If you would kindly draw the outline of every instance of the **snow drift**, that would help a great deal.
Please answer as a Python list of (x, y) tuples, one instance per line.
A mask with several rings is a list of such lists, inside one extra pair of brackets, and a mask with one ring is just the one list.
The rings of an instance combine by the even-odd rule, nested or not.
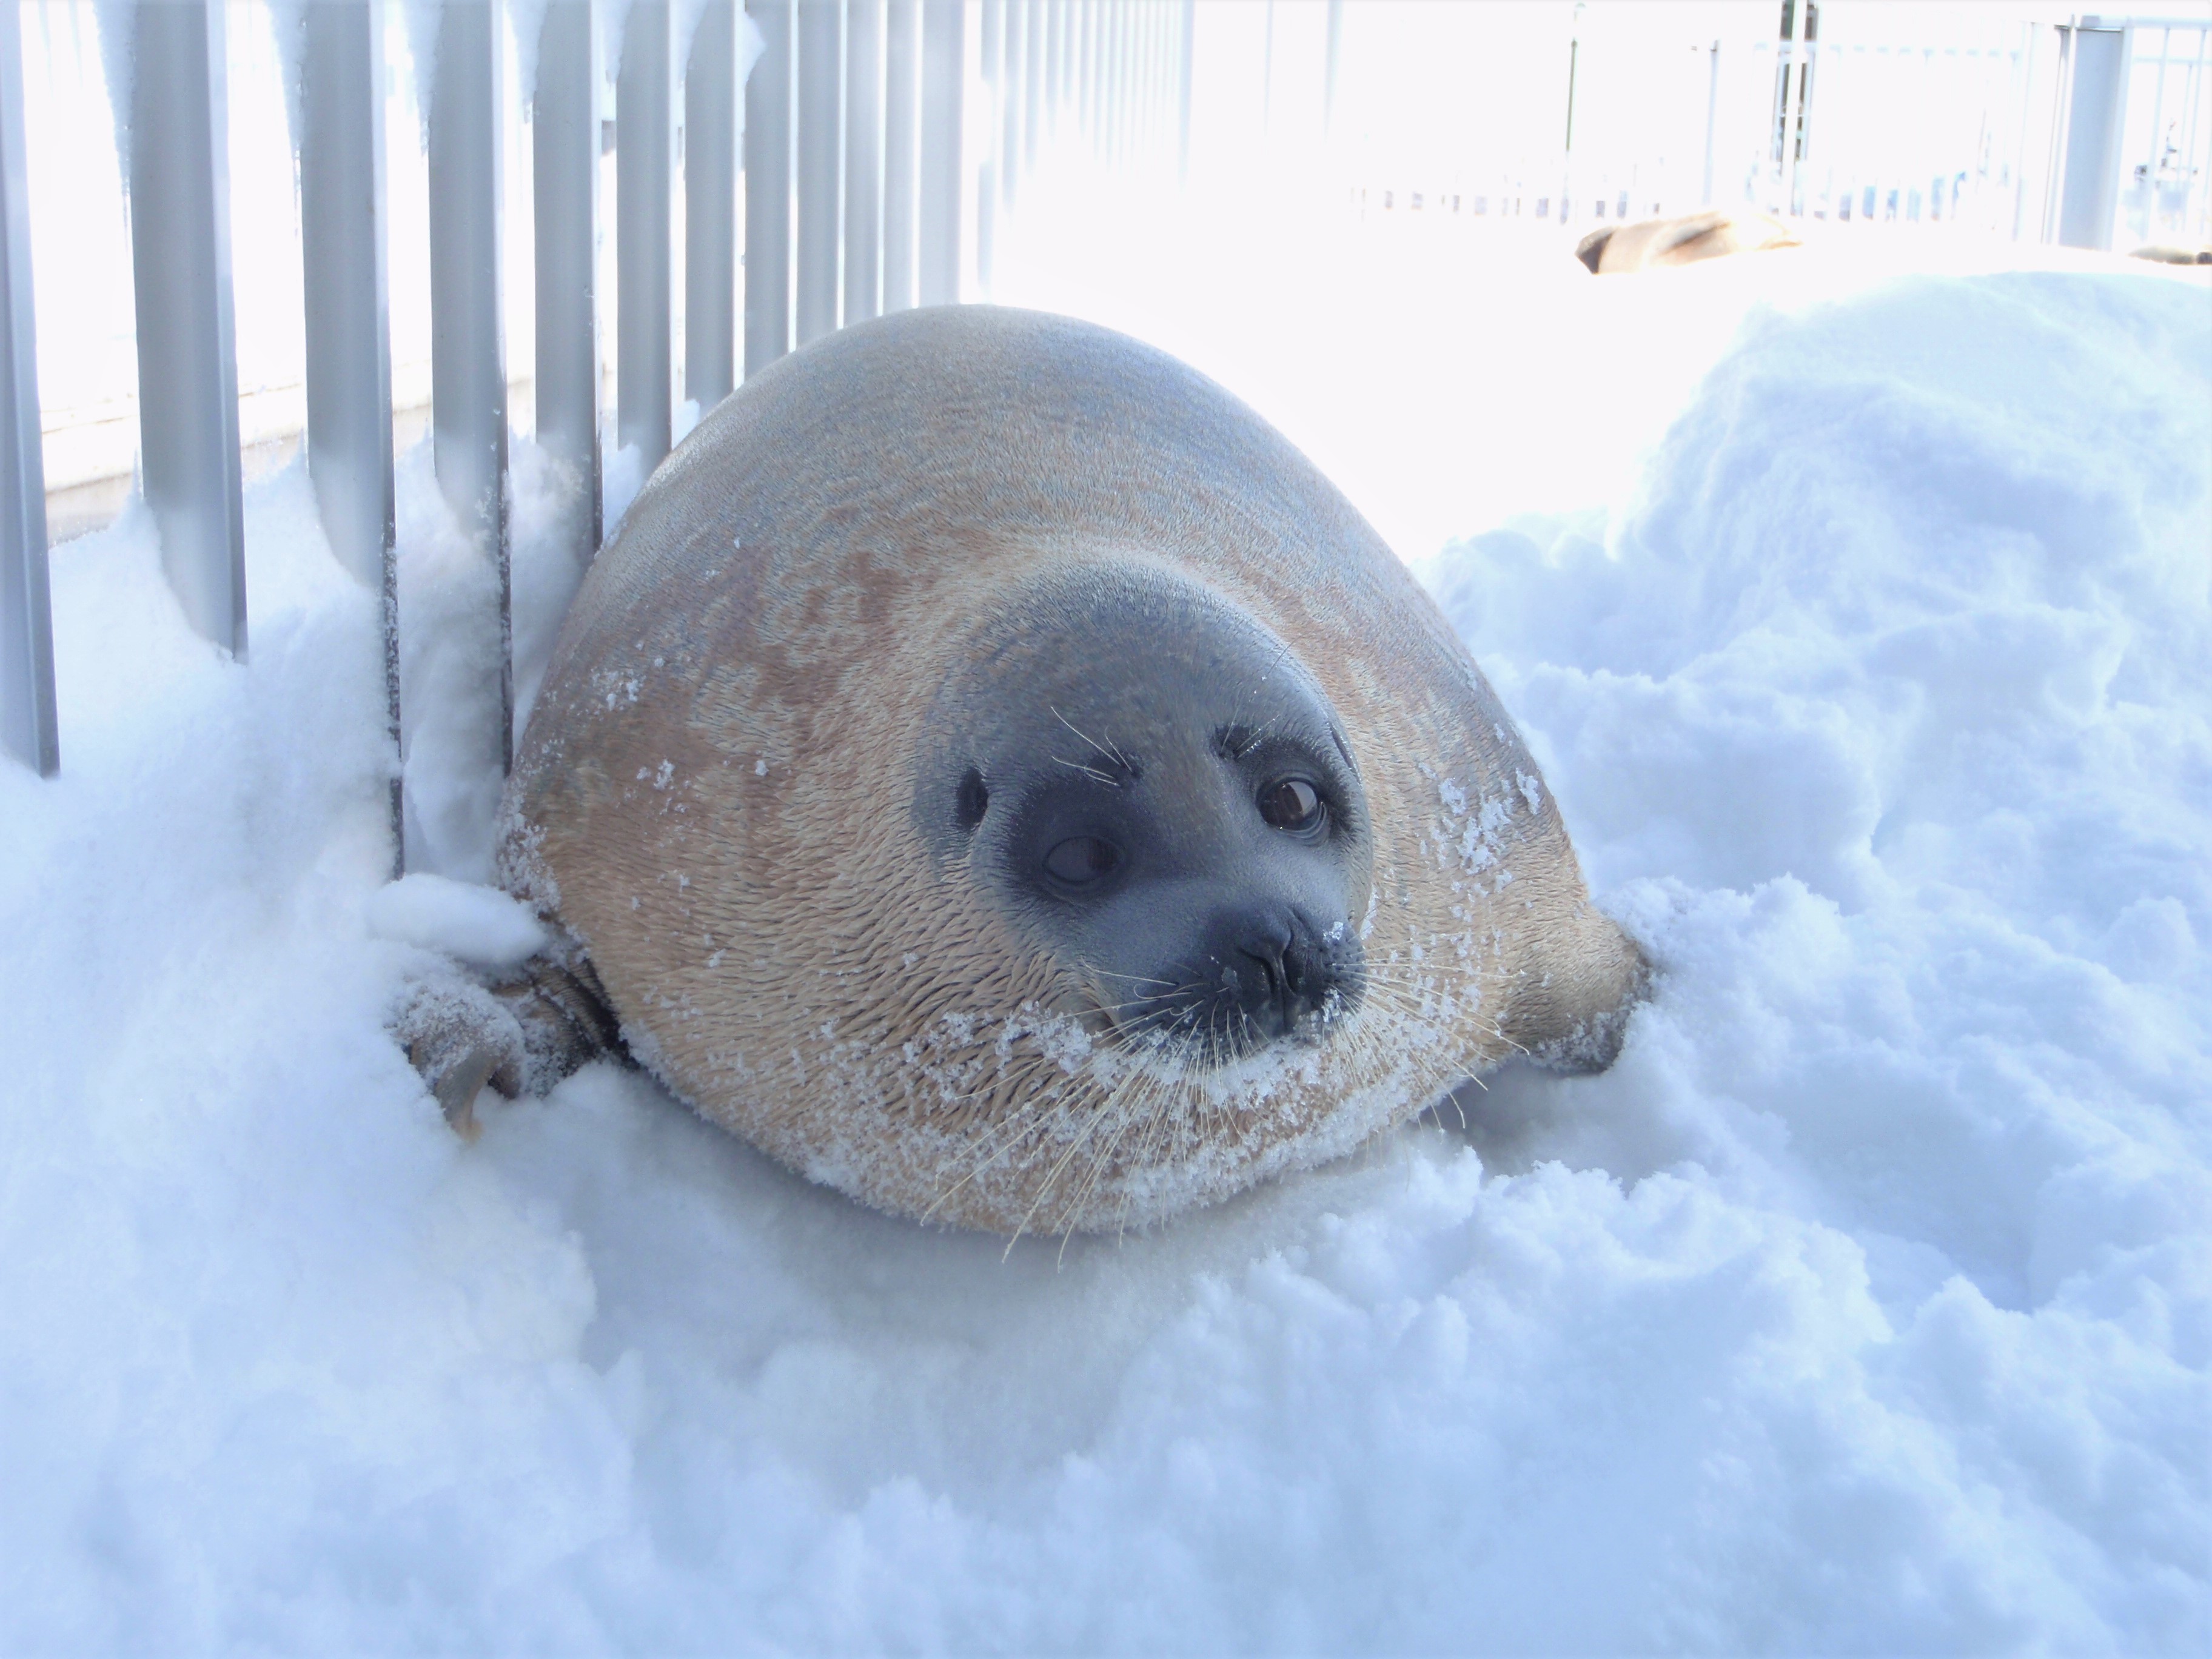
[[(1351, 1159), (1147, 1236), (1017, 1246), (886, 1221), (771, 1167), (626, 1072), (602, 1064), (457, 1143), (382, 1029), (387, 1007), (448, 933), (430, 886), (372, 905), (384, 872), (375, 605), (331, 563), (297, 470), (248, 499), (253, 664), (216, 661), (168, 600), (143, 516), (54, 555), (65, 775), (53, 784), (0, 770), (0, 1644), (24, 1650), (1991, 1650), (2202, 1651), (2210, 1640), (2212, 1174), (2212, 562), (2207, 559), (2212, 306), (2192, 282), (2085, 270), (1835, 279), (1811, 300), (1798, 263), (1560, 291), (1553, 368), (1618, 373), (1619, 307), (1669, 325), (1614, 425), (1626, 434), (1581, 501), (1499, 472), (1460, 349), (1302, 359), (1297, 397), (1276, 396), (1279, 351), (1207, 362), (1316, 449), (1474, 457), (1420, 486), (1477, 518), (1451, 546), (1407, 545), (1535, 745), (1597, 890), (1662, 968), (1617, 1068), (1594, 1080), (1509, 1073)], [(421, 465), (408, 471), (410, 578), (467, 603), (465, 558), (439, 540)], [(1601, 443), (1565, 399), (1522, 409), (1522, 441), (1589, 459)], [(422, 761), (459, 876), (482, 799)]]

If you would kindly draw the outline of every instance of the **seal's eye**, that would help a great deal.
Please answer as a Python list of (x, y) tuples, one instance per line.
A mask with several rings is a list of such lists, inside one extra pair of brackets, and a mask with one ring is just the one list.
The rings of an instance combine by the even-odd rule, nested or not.
[(1120, 852), (1111, 844), (1095, 836), (1079, 836), (1060, 842), (1045, 855), (1044, 867), (1056, 880), (1073, 885), (1086, 885), (1110, 874), (1121, 862)]
[(964, 772), (959, 781), (956, 793), (955, 808), (956, 822), (963, 831), (972, 831), (980, 824), (988, 808), (988, 793), (979, 770), (972, 767)]
[(1298, 833), (1314, 829), (1321, 820), (1324, 806), (1314, 785), (1303, 779), (1290, 778), (1271, 784), (1259, 795), (1258, 805), (1261, 817), (1271, 827)]

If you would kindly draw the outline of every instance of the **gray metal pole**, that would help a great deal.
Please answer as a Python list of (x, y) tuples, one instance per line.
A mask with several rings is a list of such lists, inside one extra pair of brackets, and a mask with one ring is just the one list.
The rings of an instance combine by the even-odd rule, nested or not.
[(1707, 122), (1704, 153), (1700, 205), (1710, 209), (1714, 204), (1714, 169), (1719, 76), (1720, 40), (1715, 40), (1710, 48)]
[(922, 0), (922, 96), (921, 142), (920, 287), (922, 305), (956, 304), (960, 301), (963, 173), (963, 86), (964, 66), (964, 6), (962, 0)]
[(326, 536), (338, 560), (381, 599), (387, 730), (394, 767), (389, 800), (396, 873), (404, 865), (404, 817), (398, 762), (400, 735), (398, 632), (386, 227), (383, 17), (374, 0), (326, 0), (304, 9), (299, 175), (304, 279), (307, 465)]
[(797, 256), (794, 343), (799, 346), (835, 330), (838, 324), (840, 213), (840, 122), (842, 5), (836, 0), (797, 0)]
[(1044, 119), (1048, 137), (1056, 137), (1064, 96), (1069, 0), (1047, 0), (1047, 40)]
[(434, 459), (441, 489), (465, 526), (486, 535), (497, 572), (501, 674), (499, 756), (502, 770), (511, 767), (513, 750), (512, 608), (508, 538), (507, 386), (501, 306), (500, 6), (491, 3), (446, 5), (440, 15), (428, 128), (429, 238), (431, 274)]
[(1326, 14), (1324, 110), (1324, 137), (1333, 137), (1340, 76), (1340, 49), (1343, 17), (1343, 0), (1327, 0)]
[(1002, 28), (1004, 58), (1000, 83), (1002, 120), (999, 179), (1002, 200), (1010, 209), (1018, 198), (1024, 166), (1024, 111), (1029, 67), (1027, 45), (1029, 15), (1025, 0), (1005, 0)]
[(887, 313), (911, 307), (915, 304), (915, 240), (919, 98), (919, 0), (889, 0), (886, 15), (884, 134), (884, 189), (883, 208), (883, 309)]
[(246, 654), (246, 623), (228, 204), (224, 13), (221, 0), (136, 8), (130, 192), (136, 299), (142, 466), (145, 496), (156, 520), (165, 571), (193, 628), (242, 661)]
[(52, 656), (40, 405), (38, 395), (18, 6), (7, 5), (0, 17), (0, 747), (44, 776), (58, 769), (58, 721)]
[(1178, 181), (1187, 183), (1190, 162), (1195, 33), (1195, 0), (1181, 0), (1179, 37), (1176, 52)]
[(738, 159), (735, 0), (705, 0), (683, 72), (685, 131), (684, 159), (686, 250), (684, 294), (684, 394), (705, 414), (735, 388), (737, 277), (736, 193)]
[(998, 225), (1006, 161), (1002, 137), (1005, 76), (1004, 27), (1006, 0), (980, 0), (979, 69), (985, 100), (982, 154), (977, 159), (976, 235), (976, 276), (987, 299), (994, 286)]
[(847, 325), (876, 316), (882, 308), (879, 296), (883, 150), (882, 0), (846, 0), (846, 105), (843, 315)]
[(640, 448), (643, 473), (648, 477), (671, 447), (674, 386), (672, 378), (673, 258), (672, 229), (673, 83), (669, 0), (632, 0), (624, 26), (617, 84), (617, 437), (621, 447)]
[(763, 38), (763, 48), (747, 80), (744, 150), (746, 191), (744, 270), (744, 374), (748, 379), (790, 350), (791, 84), (791, 0), (747, 0), (746, 11)]
[(603, 482), (599, 440), (601, 388), (597, 244), (601, 153), (599, 91), (603, 76), (594, 0), (548, 0), (541, 28), (532, 126), (536, 313), (535, 385), (537, 441), (554, 459), (577, 469), (584, 487), (574, 522), (576, 551), (584, 561), (596, 552), (603, 534)]
[(1043, 92), (1048, 68), (1046, 0), (1027, 0), (1027, 20), (1025, 25), (1026, 61), (1023, 87), (1024, 93), (1022, 168), (1024, 176), (1033, 172), (1036, 165)]
[(2057, 240), (2061, 245), (2087, 248), (2110, 248), (2117, 209), (2129, 53), (2124, 29), (2075, 27), (2071, 37), (2071, 86), (2069, 101)]

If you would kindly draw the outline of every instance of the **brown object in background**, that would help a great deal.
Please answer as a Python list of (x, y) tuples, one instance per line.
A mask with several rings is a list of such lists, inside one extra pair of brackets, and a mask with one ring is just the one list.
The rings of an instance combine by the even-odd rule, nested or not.
[(1712, 210), (1674, 218), (1644, 221), (1632, 225), (1603, 228), (1583, 238), (1575, 254), (1594, 275), (1622, 274), (1657, 267), (1680, 265), (1730, 254), (1801, 246), (1801, 240), (1789, 227), (1771, 216)]

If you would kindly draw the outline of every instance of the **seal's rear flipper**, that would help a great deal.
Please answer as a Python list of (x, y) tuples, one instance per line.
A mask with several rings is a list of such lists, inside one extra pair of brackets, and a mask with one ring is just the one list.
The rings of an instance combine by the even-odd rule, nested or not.
[(619, 1029), (590, 963), (579, 953), (534, 956), (489, 988), (457, 973), (412, 984), (392, 1019), (392, 1030), (456, 1133), (472, 1140), (479, 1131), (473, 1104), (486, 1085), (507, 1097), (547, 1093), (565, 1077), (602, 1053), (622, 1053)]
[(1651, 968), (1641, 948), (1611, 919), (1585, 902), (1579, 907), (1573, 927), (1547, 939), (1537, 963), (1514, 988), (1502, 1028), (1504, 1035), (1535, 1063), (1546, 1068), (1575, 1075), (1605, 1072), (1619, 1055), (1634, 1007), (1649, 992)]

